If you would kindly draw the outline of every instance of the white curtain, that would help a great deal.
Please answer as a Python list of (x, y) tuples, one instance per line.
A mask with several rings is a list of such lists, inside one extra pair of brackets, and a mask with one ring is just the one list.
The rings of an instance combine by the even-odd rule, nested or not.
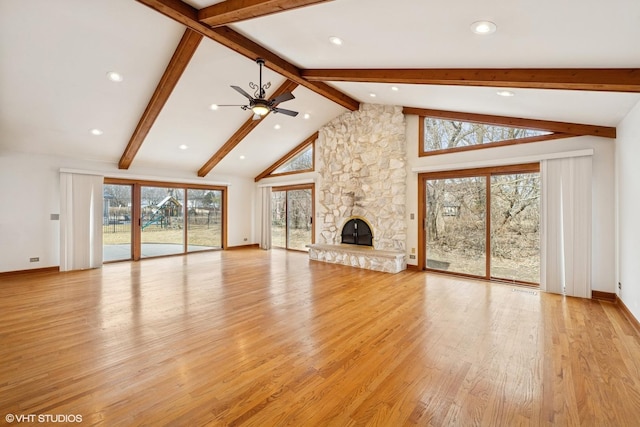
[(102, 264), (102, 257), (103, 177), (95, 175), (90, 175), (61, 172), (60, 181), (61, 206), (60, 213), (60, 271), (66, 271), (93, 268), (99, 268)]
[(262, 202), (261, 225), (261, 229), (260, 248), (267, 250), (271, 248), (271, 228), (272, 218), (271, 205), (272, 189), (269, 185), (261, 188), (262, 192)]
[(548, 160), (542, 160), (541, 165), (542, 195), (541, 212), (541, 289), (550, 292), (591, 299), (591, 274), (592, 198), (592, 158), (588, 156)]

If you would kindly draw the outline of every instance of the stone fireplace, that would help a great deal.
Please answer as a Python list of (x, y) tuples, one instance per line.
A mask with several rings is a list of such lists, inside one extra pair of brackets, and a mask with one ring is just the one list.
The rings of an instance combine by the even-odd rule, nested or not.
[[(310, 258), (383, 271), (397, 272), (406, 268), (406, 182), (407, 172), (405, 122), (401, 107), (367, 104), (362, 104), (360, 110), (343, 114), (320, 129), (320, 137), (316, 146), (319, 177), (317, 202), (319, 235), (318, 244), (310, 246)], [(362, 246), (344, 241), (343, 225), (354, 218), (365, 219), (371, 233), (371, 246)]]

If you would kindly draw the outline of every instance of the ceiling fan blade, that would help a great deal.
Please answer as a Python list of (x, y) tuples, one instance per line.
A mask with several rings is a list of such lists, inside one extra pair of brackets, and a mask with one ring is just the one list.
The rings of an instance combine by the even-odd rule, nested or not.
[(272, 108), (272, 112), (277, 113), (281, 113), (290, 116), (294, 117), (298, 115), (298, 112), (290, 110), (278, 108)]
[(253, 101), (253, 98), (246, 92), (241, 88), (237, 86), (233, 86), (233, 84), (231, 87), (238, 92), (247, 98), (251, 101)]
[(278, 96), (270, 101), (271, 105), (276, 105), (283, 102), (290, 100), (295, 99), (295, 96), (290, 92), (289, 92)]

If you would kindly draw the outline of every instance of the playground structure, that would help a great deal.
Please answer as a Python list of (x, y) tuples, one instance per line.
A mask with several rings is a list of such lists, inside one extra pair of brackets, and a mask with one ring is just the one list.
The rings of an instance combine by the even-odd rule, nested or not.
[[(183, 205), (173, 196), (169, 195), (160, 202), (154, 206), (148, 206), (143, 208), (142, 223), (141, 228), (143, 231), (148, 227), (152, 225), (157, 225), (161, 228), (172, 228), (172, 217), (183, 217), (182, 207)], [(175, 224), (175, 228), (182, 228), (182, 221), (177, 221)]]

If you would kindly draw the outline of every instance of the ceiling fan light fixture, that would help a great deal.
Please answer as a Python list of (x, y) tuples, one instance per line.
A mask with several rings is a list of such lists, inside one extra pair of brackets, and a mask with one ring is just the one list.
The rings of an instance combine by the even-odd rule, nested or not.
[(265, 116), (270, 110), (266, 105), (258, 104), (255, 105), (251, 107), (251, 109), (254, 113), (260, 116)]
[[(290, 92), (283, 93), (271, 99), (266, 99), (266, 91), (271, 86), (270, 82), (262, 84), (262, 68), (266, 62), (261, 58), (257, 58), (256, 62), (259, 66), (259, 79), (258, 84), (250, 82), (249, 87), (255, 90), (254, 96), (252, 96), (239, 86), (232, 85), (231, 88), (249, 100), (249, 105), (235, 105), (246, 111), (251, 110), (253, 114), (252, 120), (258, 120), (265, 116), (270, 112), (277, 113), (281, 113), (293, 117), (297, 116), (298, 112), (278, 107), (280, 103), (295, 99), (295, 96)], [(223, 106), (233, 106), (231, 105), (212, 105), (210, 108), (214, 109)]]

